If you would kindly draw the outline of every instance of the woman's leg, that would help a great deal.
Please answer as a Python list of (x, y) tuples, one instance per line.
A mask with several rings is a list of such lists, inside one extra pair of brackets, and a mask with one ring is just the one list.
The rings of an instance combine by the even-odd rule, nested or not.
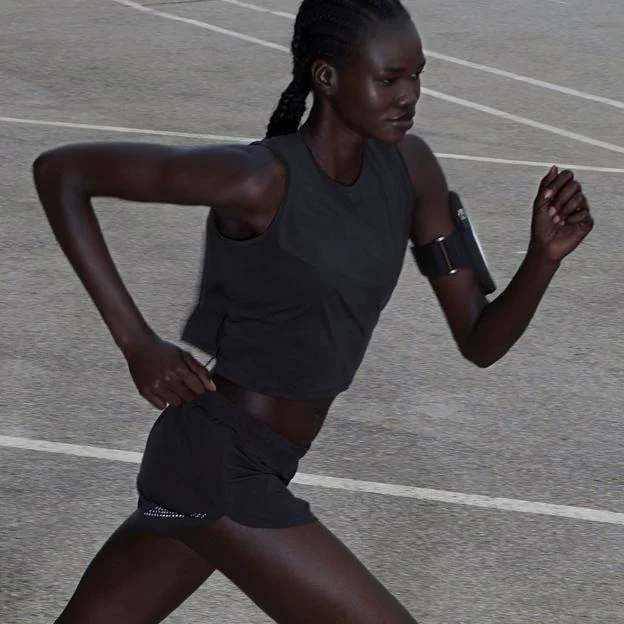
[(279, 624), (416, 624), (414, 619), (341, 542), (325, 527), (317, 522), (287, 529), (256, 529), (243, 526), (226, 517), (212, 524), (180, 530), (176, 533), (193, 549), (211, 560), (219, 570), (241, 589), (261, 608)]
[(204, 557), (197, 554), (182, 542), (163, 534), (138, 531), (122, 525), (105, 544), (88, 567), (71, 599), (56, 624), (154, 624), (159, 623), (201, 585), (215, 569)]

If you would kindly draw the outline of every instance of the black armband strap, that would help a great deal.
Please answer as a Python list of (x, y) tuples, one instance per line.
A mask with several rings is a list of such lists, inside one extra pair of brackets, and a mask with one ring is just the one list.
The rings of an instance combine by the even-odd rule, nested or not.
[(449, 192), (449, 203), (455, 228), (447, 237), (440, 237), (424, 245), (416, 246), (411, 246), (411, 251), (421, 273), (428, 277), (450, 275), (462, 268), (469, 268), (475, 271), (486, 295), (496, 291), (496, 286), (489, 271), (487, 264), (478, 240), (459, 197), (455, 192)]

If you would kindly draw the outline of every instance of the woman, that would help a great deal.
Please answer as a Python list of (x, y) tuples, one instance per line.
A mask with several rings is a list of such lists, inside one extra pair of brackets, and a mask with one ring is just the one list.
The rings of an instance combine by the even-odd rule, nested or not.
[[(419, 35), (399, 0), (304, 0), (298, 13), (292, 42), (293, 77), (270, 121), (266, 140), (246, 146), (216, 146), (188, 149), (138, 144), (84, 144), (65, 146), (40, 155), (33, 167), (37, 189), (54, 233), (122, 351), (139, 392), (162, 412), (150, 433), (138, 479), (139, 507), (106, 543), (88, 569), (57, 623), (159, 623), (218, 568), (276, 621), (283, 623), (406, 623), (416, 621), (287, 487), (337, 394), (346, 389), (360, 363), (374, 327), (397, 282), (409, 239), (422, 272), (429, 278), (462, 355), (485, 368), (503, 356), (525, 330), (562, 259), (582, 242), (593, 226), (586, 198), (571, 172), (552, 169), (542, 181), (534, 204), (530, 245), (523, 264), (505, 291), (490, 303), (473, 261), (459, 262), (459, 270), (432, 261), (432, 242), (444, 237), (449, 250), (458, 239), (446, 181), (436, 158), (422, 140), (410, 134), (425, 61)], [(210, 206), (204, 273), (199, 300), (182, 337), (217, 358), (212, 374), (188, 353), (159, 338), (138, 311), (114, 267), (92, 209), (91, 198), (104, 196), (142, 202)], [(308, 93), (315, 97), (310, 115), (300, 128)]]

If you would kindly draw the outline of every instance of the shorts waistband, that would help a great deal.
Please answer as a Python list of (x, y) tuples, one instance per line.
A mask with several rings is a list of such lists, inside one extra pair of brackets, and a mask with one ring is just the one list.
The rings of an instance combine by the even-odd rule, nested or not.
[(207, 391), (196, 398), (193, 402), (200, 407), (208, 418), (232, 429), (246, 438), (256, 439), (282, 456), (298, 461), (307, 453), (311, 445), (294, 442), (275, 431), (263, 422), (255, 418), (252, 414), (236, 405), (229, 399), (217, 391)]

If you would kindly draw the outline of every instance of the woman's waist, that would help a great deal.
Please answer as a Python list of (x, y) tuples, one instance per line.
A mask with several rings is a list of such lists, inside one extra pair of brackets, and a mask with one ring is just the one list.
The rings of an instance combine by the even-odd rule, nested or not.
[(218, 392), (234, 404), (260, 421), (279, 434), (296, 443), (310, 444), (320, 430), (334, 398), (327, 398), (308, 400), (297, 400), (270, 396), (247, 388), (227, 378), (216, 372), (212, 377)]

